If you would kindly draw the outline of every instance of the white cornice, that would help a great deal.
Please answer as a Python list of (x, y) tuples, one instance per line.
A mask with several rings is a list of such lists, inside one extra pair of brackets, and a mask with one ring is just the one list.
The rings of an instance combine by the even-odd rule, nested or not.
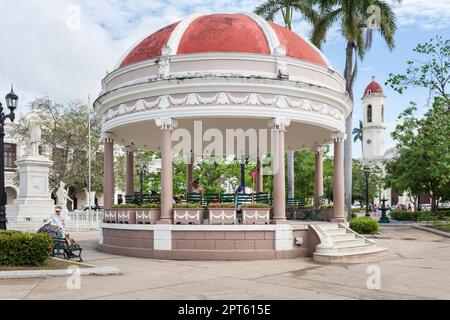
[[(332, 77), (341, 84), (342, 88), (345, 88), (345, 81), (341, 75), (333, 69), (299, 59), (286, 56), (281, 58), (270, 55), (266, 55), (250, 53), (196, 53), (190, 54), (175, 55), (171, 57), (171, 63), (195, 61), (216, 60), (238, 60), (245, 61), (266, 62), (277, 63), (279, 60), (293, 66), (310, 69)], [(128, 72), (151, 66), (157, 65), (161, 57), (157, 57), (152, 59), (147, 60), (123, 67), (115, 70), (110, 73), (103, 79), (103, 83), (107, 84), (115, 78)]]
[(149, 87), (148, 83), (130, 86), (111, 92), (100, 97), (97, 102), (101, 106), (95, 110), (100, 116), (110, 108), (116, 106), (136, 100), (145, 99), (166, 95), (197, 93), (208, 93), (213, 95), (219, 92), (230, 92), (255, 93), (281, 95), (292, 97), (306, 98), (322, 102), (337, 107), (347, 117), (352, 109), (352, 102), (346, 98), (344, 94), (335, 91), (330, 89), (312, 86), (306, 83), (305, 84), (284, 80), (286, 81), (262, 79), (245, 79), (245, 81), (230, 81), (230, 79), (214, 78), (199, 78), (197, 79), (187, 79), (176, 83), (171, 80), (158, 81), (154, 82)]
[(276, 117), (289, 119), (293, 122), (304, 123), (321, 127), (334, 132), (345, 132), (345, 121), (339, 120), (332, 117), (313, 112), (300, 112), (294, 109), (280, 109), (269, 107), (255, 107), (251, 108), (247, 106), (227, 106), (225, 109), (223, 105), (212, 105), (210, 106), (201, 106), (186, 108), (176, 108), (168, 110), (157, 109), (149, 110), (141, 112), (126, 114), (108, 121), (103, 124), (102, 131), (112, 131), (116, 128), (122, 126), (145, 121), (150, 121), (159, 118), (171, 117), (178, 120), (182, 119), (203, 117), (206, 113), (211, 118), (228, 118), (233, 114), (239, 114), (239, 118), (245, 118), (264, 119), (268, 120)]

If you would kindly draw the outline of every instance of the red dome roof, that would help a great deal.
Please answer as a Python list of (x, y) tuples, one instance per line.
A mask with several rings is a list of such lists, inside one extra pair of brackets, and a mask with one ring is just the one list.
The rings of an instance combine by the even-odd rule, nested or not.
[(368, 95), (369, 89), (371, 92), (371, 94), (378, 93), (383, 93), (383, 90), (380, 84), (375, 81), (373, 76), (372, 81), (367, 87), (365, 90), (364, 94), (365, 96)]
[(272, 22), (268, 23), (261, 18), (252, 14), (215, 14), (211, 15), (197, 15), (163, 28), (149, 36), (131, 50), (120, 63), (120, 68), (139, 62), (161, 56), (163, 47), (168, 45), (172, 51), (171, 54), (183, 54), (217, 52), (254, 53), (268, 55), (274, 54), (274, 46), (281, 45), (285, 46), (287, 56), (303, 60), (326, 67), (331, 67), (326, 59), (320, 51), (310, 43), (295, 33)]

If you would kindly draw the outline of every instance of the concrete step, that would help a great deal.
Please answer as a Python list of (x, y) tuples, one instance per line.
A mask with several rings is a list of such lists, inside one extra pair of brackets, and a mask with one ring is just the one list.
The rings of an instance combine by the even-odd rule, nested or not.
[(355, 238), (355, 234), (351, 233), (345, 233), (347, 234), (332, 235), (330, 236), (333, 241), (333, 242), (347, 240), (354, 240)]
[(362, 238), (353, 238), (355, 239), (347, 240), (338, 240), (334, 242), (334, 247), (345, 247), (349, 245), (363, 245), (366, 243), (366, 239)]
[(342, 235), (343, 235), (347, 234), (347, 230), (344, 228), (340, 228), (338, 229), (330, 229), (325, 231), (329, 236)]
[(334, 254), (328, 253), (329, 254), (314, 253), (313, 258), (314, 261), (324, 263), (345, 263), (354, 262), (363, 263), (374, 259), (386, 253), (387, 249), (378, 247), (374, 247), (369, 249), (359, 251), (355, 251), (350, 253), (345, 254), (339, 253), (332, 253)]
[(325, 231), (328, 230), (334, 230), (339, 228), (339, 225), (336, 223), (325, 223), (321, 224), (318, 224), (318, 225), (321, 229)]
[(316, 253), (323, 254), (335, 254), (342, 255), (351, 254), (355, 252), (364, 252), (369, 251), (377, 246), (373, 243), (369, 243), (361, 245), (362, 244), (356, 243), (354, 244), (347, 244), (346, 246), (342, 246), (338, 247), (334, 246), (331, 248), (322, 248), (318, 247), (316, 250)]

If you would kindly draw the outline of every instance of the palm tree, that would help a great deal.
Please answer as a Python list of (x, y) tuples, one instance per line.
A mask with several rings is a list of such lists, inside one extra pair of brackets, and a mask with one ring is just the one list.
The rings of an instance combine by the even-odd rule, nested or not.
[[(254, 12), (269, 21), (273, 21), (277, 13), (281, 12), (285, 24), (285, 28), (291, 30), (294, 10), (299, 12), (304, 18), (312, 23), (317, 18), (317, 14), (313, 8), (313, 0), (268, 0), (256, 8)], [(288, 168), (287, 172), (288, 176), (288, 197), (294, 197), (294, 177), (293, 173), (294, 163), (294, 151), (287, 151), (288, 163)]]
[[(316, 2), (319, 8), (319, 17), (315, 19), (314, 26), (311, 37), (311, 40), (319, 49), (326, 40), (327, 31), (336, 23), (340, 25), (341, 34), (346, 41), (346, 59), (344, 75), (346, 82), (346, 89), (350, 98), (353, 100), (353, 87), (358, 71), (358, 56), (362, 61), (367, 51), (372, 47), (373, 31), (376, 29), (369, 27), (374, 21), (370, 19), (370, 10), (375, 7), (379, 9), (380, 15), (376, 22), (380, 33), (391, 51), (395, 47), (394, 36), (396, 29), (396, 19), (395, 14), (390, 6), (387, 2), (380, 0), (321, 0)], [(351, 215), (352, 189), (352, 139), (346, 139), (344, 150), (345, 202), (349, 216)], [(351, 113), (346, 120), (346, 133), (349, 138), (352, 133), (352, 127), (353, 117)], [(402, 0), (393, 0), (399, 4)]]
[(313, 8), (314, 0), (266, 0), (265, 2), (256, 8), (254, 12), (269, 21), (273, 21), (277, 13), (281, 12), (284, 20), (285, 26), (287, 29), (291, 30), (292, 26), (293, 16), (295, 10), (305, 17), (308, 21), (313, 22), (316, 17), (316, 13)]
[(361, 144), (361, 148), (362, 154), (363, 156), (363, 123), (360, 119), (359, 123), (359, 127), (355, 128), (354, 128), (352, 133), (354, 136), (354, 137), (353, 141), (355, 142), (359, 140), (360, 140)]

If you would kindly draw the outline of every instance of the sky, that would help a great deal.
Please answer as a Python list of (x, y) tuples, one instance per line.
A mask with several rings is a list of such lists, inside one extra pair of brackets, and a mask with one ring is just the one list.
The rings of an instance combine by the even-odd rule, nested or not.
[[(89, 95), (93, 101), (100, 91), (101, 79), (114, 68), (119, 60), (128, 49), (153, 32), (192, 13), (228, 13), (251, 12), (262, 0), (72, 0), (0, 0), (0, 10), (2, 17), (0, 21), (0, 94), (7, 94), (12, 83), (20, 99), (18, 112), (26, 112), (32, 99), (46, 95), (58, 102), (64, 103), (77, 99), (87, 102)], [(362, 117), (362, 95), (372, 76), (384, 87), (387, 96), (385, 116), (388, 129), (386, 148), (395, 145), (388, 133), (394, 128), (399, 114), (409, 105), (409, 101), (417, 101), (422, 113), (425, 107), (428, 93), (424, 90), (410, 90), (401, 96), (384, 85), (390, 73), (402, 73), (406, 68), (406, 61), (415, 58), (412, 51), (415, 46), (439, 35), (450, 38), (450, 0), (431, 1), (415, 0), (403, 0), (402, 5), (393, 5), (397, 15), (398, 25), (396, 36), (396, 48), (391, 52), (380, 37), (376, 35), (373, 47), (359, 66), (359, 74), (354, 87), (355, 98), (354, 127)], [(337, 25), (333, 27), (322, 50), (336, 70), (343, 73), (345, 59), (345, 45)], [(292, 30), (307, 38), (311, 28), (297, 16)], [(361, 157), (360, 143), (355, 143), (353, 150), (354, 157)], [(283, 23), (279, 16), (275, 22)]]

